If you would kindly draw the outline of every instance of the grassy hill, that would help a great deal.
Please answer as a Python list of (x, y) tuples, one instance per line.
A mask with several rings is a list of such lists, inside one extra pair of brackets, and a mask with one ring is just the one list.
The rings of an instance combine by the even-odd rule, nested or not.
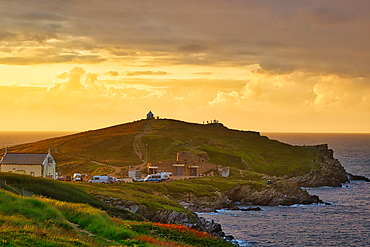
[(150, 222), (136, 222), (124, 220), (110, 216), (104, 211), (86, 204), (66, 202), (47, 198), (33, 197), (27, 198), (23, 198), (3, 190), (0, 190), (0, 246), (93, 246), (137, 246), (137, 247), (164, 246), (234, 246), (224, 240), (212, 237), (207, 233), (202, 232), (186, 227), (181, 227), (177, 225), (152, 223)]
[[(8, 149), (9, 152), (46, 152), (50, 147), (52, 155), (56, 158), (59, 171), (65, 173), (72, 173), (76, 171), (90, 173), (102, 173), (110, 171), (110, 167), (95, 163), (98, 162), (103, 163), (107, 160), (110, 165), (124, 167), (137, 165), (143, 162), (134, 151), (135, 136), (140, 135), (140, 145), (142, 153), (148, 158), (148, 162), (175, 160), (178, 151), (189, 151), (196, 155), (202, 156), (207, 155), (212, 163), (241, 170), (279, 176), (289, 176), (306, 174), (312, 169), (320, 169), (319, 165), (314, 161), (320, 154), (312, 149), (305, 147), (289, 145), (260, 136), (258, 132), (231, 130), (220, 125), (212, 124), (205, 125), (165, 119), (157, 120), (142, 120), (101, 129), (25, 144), (14, 146)], [(0, 155), (5, 152), (2, 148)], [(142, 132), (145, 128), (148, 131)]]

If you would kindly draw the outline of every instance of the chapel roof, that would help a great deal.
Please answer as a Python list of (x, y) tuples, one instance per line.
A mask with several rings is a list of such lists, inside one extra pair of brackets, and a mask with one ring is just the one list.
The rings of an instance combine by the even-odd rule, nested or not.
[(32, 164), (38, 165), (43, 163), (48, 154), (49, 153), (6, 153), (1, 161), (1, 164), (25, 164), (34, 165)]

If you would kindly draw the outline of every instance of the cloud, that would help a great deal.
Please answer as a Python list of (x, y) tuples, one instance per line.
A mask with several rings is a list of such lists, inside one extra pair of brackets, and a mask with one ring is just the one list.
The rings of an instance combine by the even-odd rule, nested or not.
[(214, 73), (210, 72), (198, 72), (193, 74), (206, 75), (211, 75)]
[(119, 72), (115, 71), (110, 71), (106, 73), (114, 77), (119, 75)]
[(191, 44), (182, 45), (178, 47), (178, 50), (182, 52), (193, 53), (198, 53), (203, 52), (209, 49), (209, 47), (205, 45), (191, 43)]
[(64, 63), (87, 64), (93, 64), (100, 63), (104, 61), (104, 59), (98, 56), (88, 56), (70, 55), (66, 55), (64, 56), (51, 56), (41, 57), (37, 56), (23, 57), (0, 57), (0, 64), (9, 65), (25, 65), (46, 64)]
[(130, 71), (126, 72), (126, 75), (129, 76), (134, 76), (151, 75), (160, 75), (158, 76), (164, 75), (168, 75), (169, 73), (165, 71)]
[[(47, 64), (45, 71), (53, 65), (64, 69), (55, 78), (55, 83), (47, 89), (34, 87), (15, 92), (7, 88), (14, 96), (9, 107), (19, 114), (25, 114), (32, 118), (31, 112), (41, 118), (48, 113), (56, 119), (78, 119), (79, 127), (93, 122), (97, 125), (112, 121), (119, 122), (122, 116), (129, 120), (136, 117), (150, 105), (163, 115), (185, 115), (194, 120), (202, 116), (221, 115), (235, 122), (246, 122), (245, 116), (257, 126), (257, 120), (267, 128), (273, 118), (281, 130), (289, 122), (312, 129), (315, 123), (330, 123), (330, 118), (343, 124), (342, 129), (349, 125), (341, 116), (364, 123), (370, 123), (364, 115), (369, 115), (370, 41), (370, 17), (368, 13), (370, 2), (363, 0), (320, 0), (314, 1), (296, 0), (293, 5), (290, 1), (263, 0), (259, 1), (248, 0), (178, 1), (165, 0), (151, 1), (108, 1), (102, 4), (98, 1), (55, 0), (46, 5), (42, 0), (29, 1), (16, 0), (12, 1), (0, 1), (0, 64), (30, 66)], [(64, 72), (66, 63), (77, 67)], [(23, 84), (31, 83), (26, 75)], [(7, 112), (7, 119), (11, 119), (13, 115)], [(6, 77), (0, 83), (7, 84)], [(102, 81), (102, 77), (110, 80)]]
[[(143, 90), (127, 85), (123, 86), (119, 84), (115, 87), (106, 87), (97, 73), (92, 73), (81, 67), (75, 67), (67, 71), (60, 73), (56, 76), (54, 85), (48, 88), (38, 87), (11, 87), (1, 86), (0, 91), (0, 103), (7, 106), (2, 109), (2, 120), (0, 128), (4, 129), (13, 126), (16, 130), (26, 126), (30, 129), (38, 129), (83, 130), (112, 125), (116, 123), (127, 122), (144, 117), (149, 108), (154, 111), (156, 115), (169, 118), (176, 118), (188, 121), (201, 122), (208, 119), (218, 119), (230, 128), (252, 129), (260, 131), (326, 131), (366, 131), (366, 123), (370, 123), (370, 80), (366, 78), (356, 78), (340, 77), (336, 75), (323, 75), (297, 71), (292, 73), (283, 75), (266, 72), (254, 72), (248, 81), (230, 81), (222, 80), (216, 81), (188, 80), (180, 80), (164, 82), (158, 81), (156, 85)], [(156, 81), (149, 80), (144, 80), (147, 86)], [(47, 116), (48, 121), (39, 121)], [(27, 126), (22, 119), (28, 119)], [(234, 85), (225, 86), (229, 83)]]
[[(22, 60), (23, 54), (1, 54), (3, 64), (72, 63), (102, 63), (106, 61), (144, 66), (200, 65), (242, 67), (249, 64), (262, 64), (263, 69), (284, 73), (300, 70), (317, 73), (335, 74), (354, 77), (369, 76), (369, 38), (370, 19), (367, 11), (370, 7), (370, 1), (356, 0), (351, 2), (343, 0), (330, 1), (326, 0), (311, 1), (297, 0), (292, 4), (287, 1), (227, 1), (221, 0), (201, 2), (192, 0), (181, 3), (177, 1), (159, 0), (154, 4), (149, 1), (134, 2), (130, 1), (108, 2), (103, 5), (96, 1), (90, 2), (88, 7), (83, 3), (76, 1), (65, 1), (57, 0), (49, 5), (43, 4), (41, 0), (29, 1), (13, 0), (0, 3), (0, 24), (3, 28), (0, 39), (9, 43), (0, 43), (0, 51), (23, 49), (29, 55), (27, 60)], [(54, 57), (46, 57), (35, 42), (46, 42), (55, 38), (60, 42), (49, 42), (45, 48), (54, 53)]]
[(0, 31), (0, 41), (4, 39), (13, 38), (17, 35), (14, 34), (6, 31), (4, 32)]

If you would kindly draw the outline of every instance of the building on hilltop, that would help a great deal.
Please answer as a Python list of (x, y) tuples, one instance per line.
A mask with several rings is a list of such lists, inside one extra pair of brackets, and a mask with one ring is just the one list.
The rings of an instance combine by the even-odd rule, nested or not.
[(150, 110), (149, 113), (147, 115), (147, 119), (154, 119), (154, 115)]
[(6, 172), (29, 175), (37, 177), (44, 177), (54, 179), (56, 179), (56, 164), (54, 159), (50, 153), (50, 149), (47, 153), (8, 153), (6, 148), (5, 153), (0, 162), (0, 172)]

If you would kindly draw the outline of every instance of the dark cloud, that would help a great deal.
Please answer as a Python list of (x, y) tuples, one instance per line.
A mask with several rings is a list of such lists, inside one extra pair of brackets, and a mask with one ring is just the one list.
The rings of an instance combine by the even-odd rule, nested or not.
[[(370, 8), (370, 0), (323, 0), (311, 1), (301, 0), (289, 1), (263, 0), (259, 1), (249, 0), (175, 1), (167, 0), (147, 1), (94, 1), (56, 0), (46, 4), (41, 0), (28, 1), (26, 0), (0, 1), (0, 24), (2, 28), (0, 40), (6, 41), (23, 36), (22, 42), (25, 47), (28, 41), (44, 42), (57, 37), (61, 44), (55, 43), (47, 44), (57, 49), (71, 46), (81, 50), (80, 54), (101, 52), (103, 59), (93, 61), (125, 61), (137, 59), (145, 62), (142, 66), (156, 66), (184, 64), (222, 66), (242, 66), (253, 63), (262, 63), (265, 68), (277, 71), (284, 71), (289, 67), (321, 73), (346, 73), (352, 76), (364, 76), (369, 74), (370, 60), (370, 16), (367, 12)], [(9, 48), (9, 45), (0, 44), (0, 49)], [(66, 54), (61, 52), (57, 55), (62, 57)], [(15, 43), (14, 47), (23, 46)]]
[(209, 49), (209, 47), (204, 45), (198, 44), (197, 44), (191, 43), (193, 44), (188, 44), (179, 46), (178, 49), (178, 50), (182, 52), (193, 53), (198, 53), (203, 52)]
[(0, 40), (11, 38), (14, 38), (16, 35), (12, 33), (8, 32), (4, 31), (6, 32), (1, 32), (0, 30)]
[(67, 20), (67, 18), (57, 13), (43, 12), (28, 12), (24, 13), (21, 13), (17, 16), (12, 15), (8, 15), (13, 17), (12, 18), (20, 20), (33, 21), (63, 21)]
[(38, 56), (24, 57), (0, 57), (0, 64), (9, 65), (25, 65), (44, 64), (65, 63), (76, 63), (85, 64), (85, 63), (89, 64), (100, 63), (104, 61), (103, 57), (97, 56), (91, 56), (66, 55), (62, 56), (58, 56), (42, 57)]

